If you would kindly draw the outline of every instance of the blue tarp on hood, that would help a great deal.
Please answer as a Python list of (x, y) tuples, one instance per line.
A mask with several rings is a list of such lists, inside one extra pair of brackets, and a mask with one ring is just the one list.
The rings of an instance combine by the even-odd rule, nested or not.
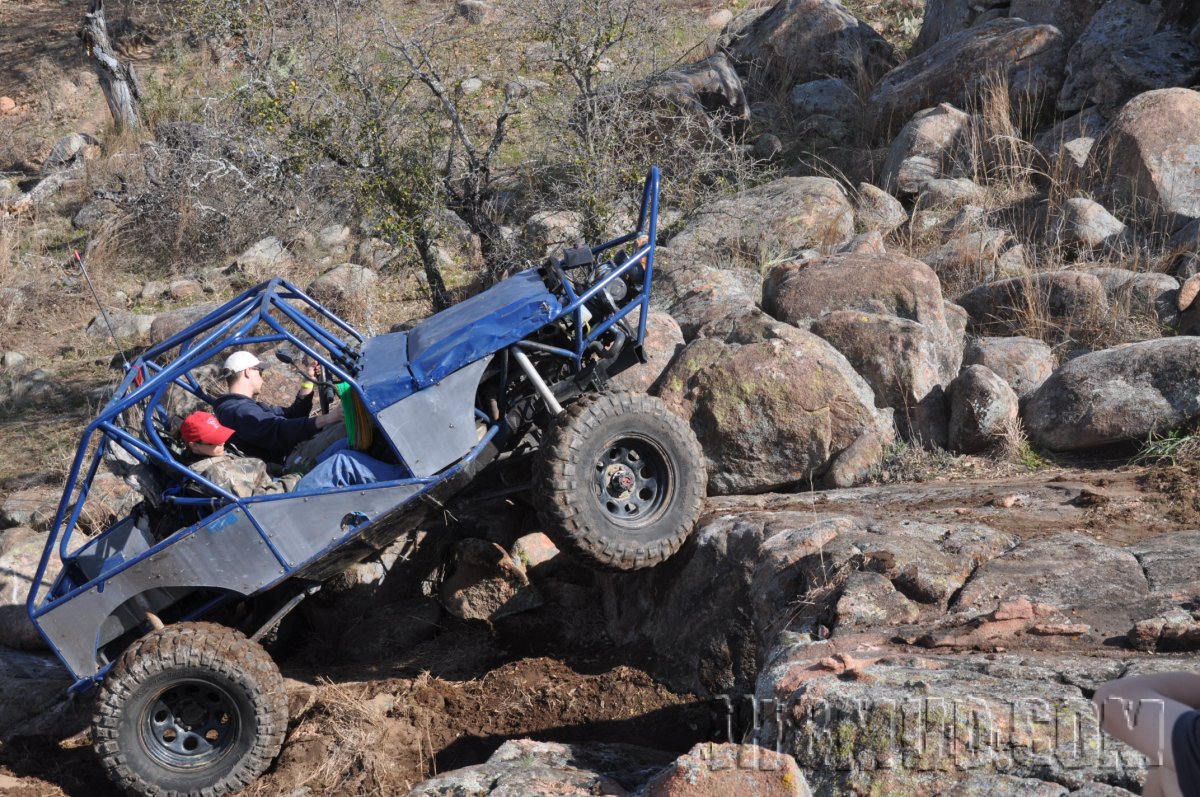
[(373, 407), (382, 408), (440, 380), (470, 363), (519, 341), (557, 317), (562, 306), (558, 298), (548, 291), (537, 269), (529, 269), (502, 281), (486, 291), (430, 317), (411, 330), (372, 338), (365, 343), (358, 380)]

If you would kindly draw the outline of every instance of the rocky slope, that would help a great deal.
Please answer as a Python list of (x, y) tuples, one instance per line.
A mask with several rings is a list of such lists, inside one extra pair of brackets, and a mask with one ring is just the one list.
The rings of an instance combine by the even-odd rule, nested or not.
[[(392, 561), (359, 568), (326, 614), (325, 632), (366, 655), (338, 684), (355, 684), (347, 711), (305, 655), (290, 663), (293, 728), (281, 762), (259, 793), (361, 793), (412, 788), (412, 795), (595, 793), (651, 795), (721, 793), (1115, 795), (1139, 788), (1146, 762), (1098, 732), (1088, 699), (1098, 683), (1124, 674), (1189, 667), (1200, 638), (1191, 554), (1198, 539), (1191, 431), (1200, 414), (1200, 94), (1200, 15), (1186, 3), (931, 0), (908, 58), (835, 0), (784, 0), (731, 20), (714, 42), (719, 55), (648, 84), (690, 114), (731, 113), (752, 135), (761, 175), (672, 222), (659, 250), (648, 364), (621, 376), (624, 385), (660, 396), (694, 428), (709, 464), (709, 514), (681, 554), (653, 572), (595, 577), (568, 564), (520, 513), (460, 517), (457, 571), (420, 592), (387, 584)], [(80, 189), (105, 160), (95, 128), (46, 142), (36, 175), (0, 183), (0, 253), (13, 252), (0, 277), (6, 434), (51, 412), (59, 430), (75, 431), (85, 405), (103, 398), (108, 323), (125, 342), (161, 340), (236, 287), (282, 272), (343, 313), (367, 324), (428, 308), (396, 297), (419, 280), (388, 270), (396, 249), (349, 223), (272, 231), (238, 256), (155, 281), (117, 274), (104, 293), (107, 320), (86, 311), (78, 279), (57, 315), (47, 287), (62, 266), (32, 255), (25, 226), (31, 209), (85, 238), (124, 218), (123, 197)], [(23, 596), (58, 496), (53, 481), (8, 473), (0, 512), (0, 788), (82, 788), (38, 761), (59, 744), (78, 749), (80, 710), (59, 703), (63, 678), (22, 619)], [(461, 686), (502, 661), (510, 684), (559, 659), (604, 669), (598, 679), (569, 668), (546, 688), (464, 706)], [(573, 210), (550, 207), (504, 221), (532, 252), (576, 238), (583, 219)], [(477, 272), (483, 258), (479, 237), (451, 213), (434, 245), (443, 261)], [(459, 669), (440, 667), (430, 692), (418, 668), (471, 636), (482, 619), (497, 633)], [(128, 510), (131, 493), (116, 474), (103, 474), (89, 527), (98, 531)], [(143, 144), (147, 153), (179, 152), (181, 136), (211, 156), (198, 127), (160, 125)], [(903, 457), (955, 464), (936, 482), (877, 486), (903, 469)], [(330, 737), (344, 747), (410, 751), (398, 769), (373, 756), (330, 765)], [(510, 723), (480, 721), (504, 706), (569, 702), (584, 694), (582, 712), (518, 710)], [(346, 637), (335, 618), (370, 613), (395, 635)], [(1149, 439), (1164, 468), (1125, 466)], [(461, 26), (504, 10), (465, 3)], [(454, 707), (452, 722), (428, 726), (439, 705)], [(529, 670), (516, 663), (525, 652), (550, 657)], [(852, 171), (814, 168), (806, 151)], [(431, 762), (468, 767), (431, 778)], [(0, 104), (11, 123), (29, 103)], [(455, 749), (455, 726), (479, 738)], [(713, 739), (745, 746), (692, 748)], [(498, 605), (527, 609), (505, 618)]]

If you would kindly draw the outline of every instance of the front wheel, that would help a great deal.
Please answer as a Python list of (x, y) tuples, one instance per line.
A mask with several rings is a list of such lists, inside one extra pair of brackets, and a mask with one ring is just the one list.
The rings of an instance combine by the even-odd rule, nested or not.
[(109, 777), (128, 793), (158, 797), (218, 797), (241, 789), (263, 773), (282, 747), (287, 721), (287, 702), (281, 674), (265, 650), (236, 630), (209, 623), (192, 622), (168, 626), (137, 641), (120, 657), (102, 685), (93, 719), (93, 747)]
[(706, 480), (702, 451), (690, 427), (657, 398), (631, 393), (610, 393), (580, 400), (557, 417), (544, 440), (535, 477), (535, 486), (546, 531), (560, 547), (591, 564), (605, 569), (632, 570), (653, 566), (669, 558), (680, 548), (700, 517)]

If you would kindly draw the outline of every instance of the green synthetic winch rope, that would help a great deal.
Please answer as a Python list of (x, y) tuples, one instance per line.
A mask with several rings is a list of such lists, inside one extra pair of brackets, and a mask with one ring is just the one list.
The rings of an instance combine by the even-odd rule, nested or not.
[(343, 410), (343, 418), (346, 430), (348, 444), (352, 449), (360, 451), (368, 450), (373, 442), (373, 424), (369, 414), (359, 398), (349, 383), (343, 382), (335, 385)]

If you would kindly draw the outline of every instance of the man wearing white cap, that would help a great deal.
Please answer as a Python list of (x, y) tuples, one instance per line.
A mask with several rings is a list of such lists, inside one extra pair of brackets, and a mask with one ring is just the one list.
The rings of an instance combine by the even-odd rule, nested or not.
[[(214, 413), (221, 424), (234, 430), (232, 443), (246, 455), (260, 458), (271, 463), (282, 464), (288, 453), (299, 443), (313, 436), (322, 429), (340, 421), (342, 416), (340, 403), (335, 403), (328, 414), (311, 417), (314, 384), (306, 380), (301, 386), (292, 405), (287, 408), (256, 400), (263, 387), (262, 371), (268, 367), (249, 351), (240, 350), (232, 353), (225, 361), (222, 372), (227, 381), (228, 392), (213, 402)], [(309, 362), (309, 373), (316, 379), (318, 363)]]

